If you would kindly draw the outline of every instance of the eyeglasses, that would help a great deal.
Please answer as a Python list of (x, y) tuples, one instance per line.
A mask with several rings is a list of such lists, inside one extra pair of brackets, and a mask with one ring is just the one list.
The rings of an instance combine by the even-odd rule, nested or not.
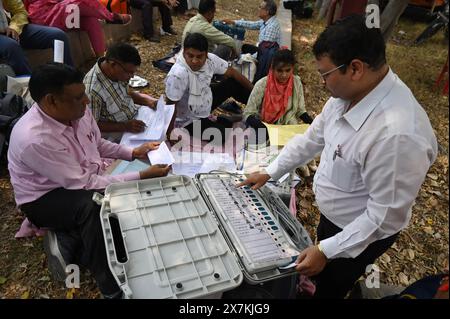
[(126, 74), (134, 75), (136, 71), (136, 70), (131, 71), (126, 69), (124, 65), (120, 62), (116, 60), (112, 59), (109, 60), (119, 65)]
[(323, 73), (320, 73), (320, 75), (324, 80), (327, 78), (325, 77), (337, 70), (345, 66), (347, 64), (343, 64), (331, 70), (327, 71)]

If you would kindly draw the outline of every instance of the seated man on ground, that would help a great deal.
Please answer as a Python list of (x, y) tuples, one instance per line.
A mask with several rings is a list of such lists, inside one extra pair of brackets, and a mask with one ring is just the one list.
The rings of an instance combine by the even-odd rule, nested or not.
[[(228, 65), (226, 61), (207, 51), (208, 47), (207, 39), (199, 33), (193, 33), (186, 36), (183, 45), (183, 49), (176, 62), (168, 74), (165, 81), (167, 102), (175, 104), (176, 110), (168, 131), (169, 135), (177, 122), (175, 127), (184, 127), (196, 138), (201, 139), (201, 133), (209, 127), (216, 127), (221, 131), (223, 143), (225, 139), (225, 128), (232, 126), (232, 122), (222, 117), (215, 119), (210, 116), (211, 110), (219, 106), (226, 100), (231, 97), (242, 103), (246, 103), (253, 86), (244, 76)], [(215, 74), (224, 75), (224, 81), (210, 87), (212, 78)], [(199, 120), (201, 125), (201, 132), (192, 132), (194, 120)]]
[[(261, 44), (263, 42), (274, 42), (281, 46), (281, 31), (279, 22), (276, 16), (277, 8), (276, 3), (272, 0), (265, 0), (261, 2), (259, 7), (258, 16), (261, 19), (257, 21), (235, 20), (225, 19), (222, 21), (228, 24), (237, 26), (246, 29), (255, 30), (259, 30), (259, 35), (258, 44)], [(258, 47), (250, 44), (244, 44), (242, 47), (242, 53), (249, 53), (253, 54), (257, 52)]]
[(232, 38), (216, 28), (212, 24), (216, 9), (216, 0), (201, 0), (199, 4), (199, 13), (188, 21), (184, 29), (182, 39), (183, 43), (188, 34), (195, 33), (199, 33), (206, 37), (208, 44), (208, 52), (214, 53), (224, 60), (229, 60), (237, 56), (236, 44), (233, 38)]
[(155, 108), (157, 100), (150, 96), (133, 91), (128, 85), (129, 80), (133, 77), (137, 69), (141, 63), (141, 59), (139, 53), (136, 48), (129, 44), (125, 43), (120, 43), (112, 46), (108, 49), (105, 57), (100, 58), (90, 71), (86, 75), (83, 82), (86, 86), (86, 92), (90, 100), (90, 107), (94, 118), (97, 122), (100, 129), (104, 136), (115, 141), (119, 140), (124, 132), (138, 133), (145, 130), (145, 123), (134, 118), (137, 114), (139, 107), (144, 106)]
[(15, 125), (12, 132), (8, 154), (8, 166), (17, 204), (31, 222), (39, 227), (51, 228), (56, 231), (71, 232), (76, 231), (80, 236), (83, 247), (80, 258), (93, 275), (102, 294), (106, 297), (119, 297), (121, 292), (108, 267), (104, 241), (99, 216), (100, 208), (92, 199), (94, 192), (106, 188), (110, 183), (164, 176), (170, 171), (168, 166), (154, 165), (142, 171), (122, 174), (114, 176), (104, 175), (106, 169), (105, 158), (132, 160), (137, 158), (146, 159), (148, 151), (158, 147), (158, 143), (146, 143), (134, 149), (109, 142), (101, 138), (99, 129), (90, 111), (86, 106), (89, 102), (83, 83), (83, 74), (67, 65), (52, 63), (38, 67), (32, 74), (29, 85), (32, 98), (36, 103)]
[(178, 5), (176, 0), (130, 0), (130, 5), (135, 8), (142, 10), (142, 16), (143, 30), (144, 38), (152, 42), (160, 42), (159, 37), (154, 35), (153, 20), (153, 7), (158, 7), (161, 16), (162, 24), (162, 31), (171, 35), (178, 35), (172, 28), (173, 23), (171, 15), (170, 8), (174, 8)]
[(285, 49), (275, 52), (268, 76), (261, 79), (256, 83), (250, 95), (248, 102), (244, 111), (244, 118), (247, 125), (255, 129), (258, 142), (265, 142), (268, 138), (267, 128), (263, 123), (284, 125), (289, 124), (299, 124), (300, 118), (304, 123), (311, 124), (313, 120), (306, 111), (305, 106), (302, 82), (299, 76), (294, 74), (295, 57), (290, 50)]
[(196, 8), (192, 7), (188, 10), (188, 5), (187, 0), (178, 0), (178, 4), (175, 9), (174, 13), (177, 15), (181, 15), (182, 18), (186, 20), (190, 20), (189, 19), (197, 14), (197, 12)]
[[(0, 0), (0, 60), (11, 66), (17, 75), (27, 75), (31, 74), (31, 68), (26, 58), (22, 49), (44, 49), (53, 48), (54, 44), (54, 40), (60, 40), (64, 42), (64, 62), (69, 65), (73, 65), (68, 38), (64, 31), (57, 28), (37, 25), (28, 23), (28, 14), (21, 0)], [(11, 15), (11, 19), (8, 21), (5, 11)]]

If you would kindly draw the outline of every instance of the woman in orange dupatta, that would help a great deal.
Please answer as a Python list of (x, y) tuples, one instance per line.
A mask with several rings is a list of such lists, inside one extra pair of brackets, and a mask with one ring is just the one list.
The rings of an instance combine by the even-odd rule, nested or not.
[(291, 50), (284, 49), (278, 51), (274, 54), (268, 76), (261, 79), (255, 84), (250, 96), (244, 112), (244, 117), (247, 126), (254, 128), (258, 137), (257, 141), (264, 142), (268, 139), (267, 129), (263, 123), (284, 125), (287, 124), (299, 124), (301, 119), (306, 124), (312, 123), (312, 119), (306, 111), (303, 92), (303, 87), (299, 76), (294, 74), (295, 58)]

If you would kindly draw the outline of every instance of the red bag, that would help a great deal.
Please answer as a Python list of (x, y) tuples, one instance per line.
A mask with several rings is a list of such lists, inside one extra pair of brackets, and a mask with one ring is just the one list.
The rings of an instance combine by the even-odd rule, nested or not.
[(110, 12), (124, 14), (130, 14), (130, 12), (128, 0), (100, 0), (100, 1)]

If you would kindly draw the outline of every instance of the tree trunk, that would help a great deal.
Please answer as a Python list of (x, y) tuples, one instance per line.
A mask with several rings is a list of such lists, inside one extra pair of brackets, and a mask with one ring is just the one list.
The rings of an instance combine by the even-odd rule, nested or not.
[(314, 6), (316, 10), (319, 10), (321, 7), (323, 0), (316, 0), (315, 5), (316, 6)]
[[(381, 14), (380, 21), (380, 26), (385, 42), (389, 40), (397, 23), (398, 23), (399, 18), (407, 7), (409, 0), (389, 0), (387, 4)], [(317, 17), (318, 20), (325, 18), (329, 7), (332, 0), (316, 0), (316, 7), (320, 7), (319, 13)], [(378, 0), (368, 0), (368, 4), (375, 4), (380, 6), (382, 1)], [(383, 5), (384, 5), (386, 1), (383, 1)]]
[(329, 5), (330, 5), (331, 0), (321, 0), (321, 5), (317, 19), (320, 20), (326, 17)]
[(390, 0), (389, 2), (381, 14), (380, 25), (384, 40), (387, 42), (391, 36), (396, 25), (399, 19), (399, 18), (406, 8), (408, 4), (409, 0)]

